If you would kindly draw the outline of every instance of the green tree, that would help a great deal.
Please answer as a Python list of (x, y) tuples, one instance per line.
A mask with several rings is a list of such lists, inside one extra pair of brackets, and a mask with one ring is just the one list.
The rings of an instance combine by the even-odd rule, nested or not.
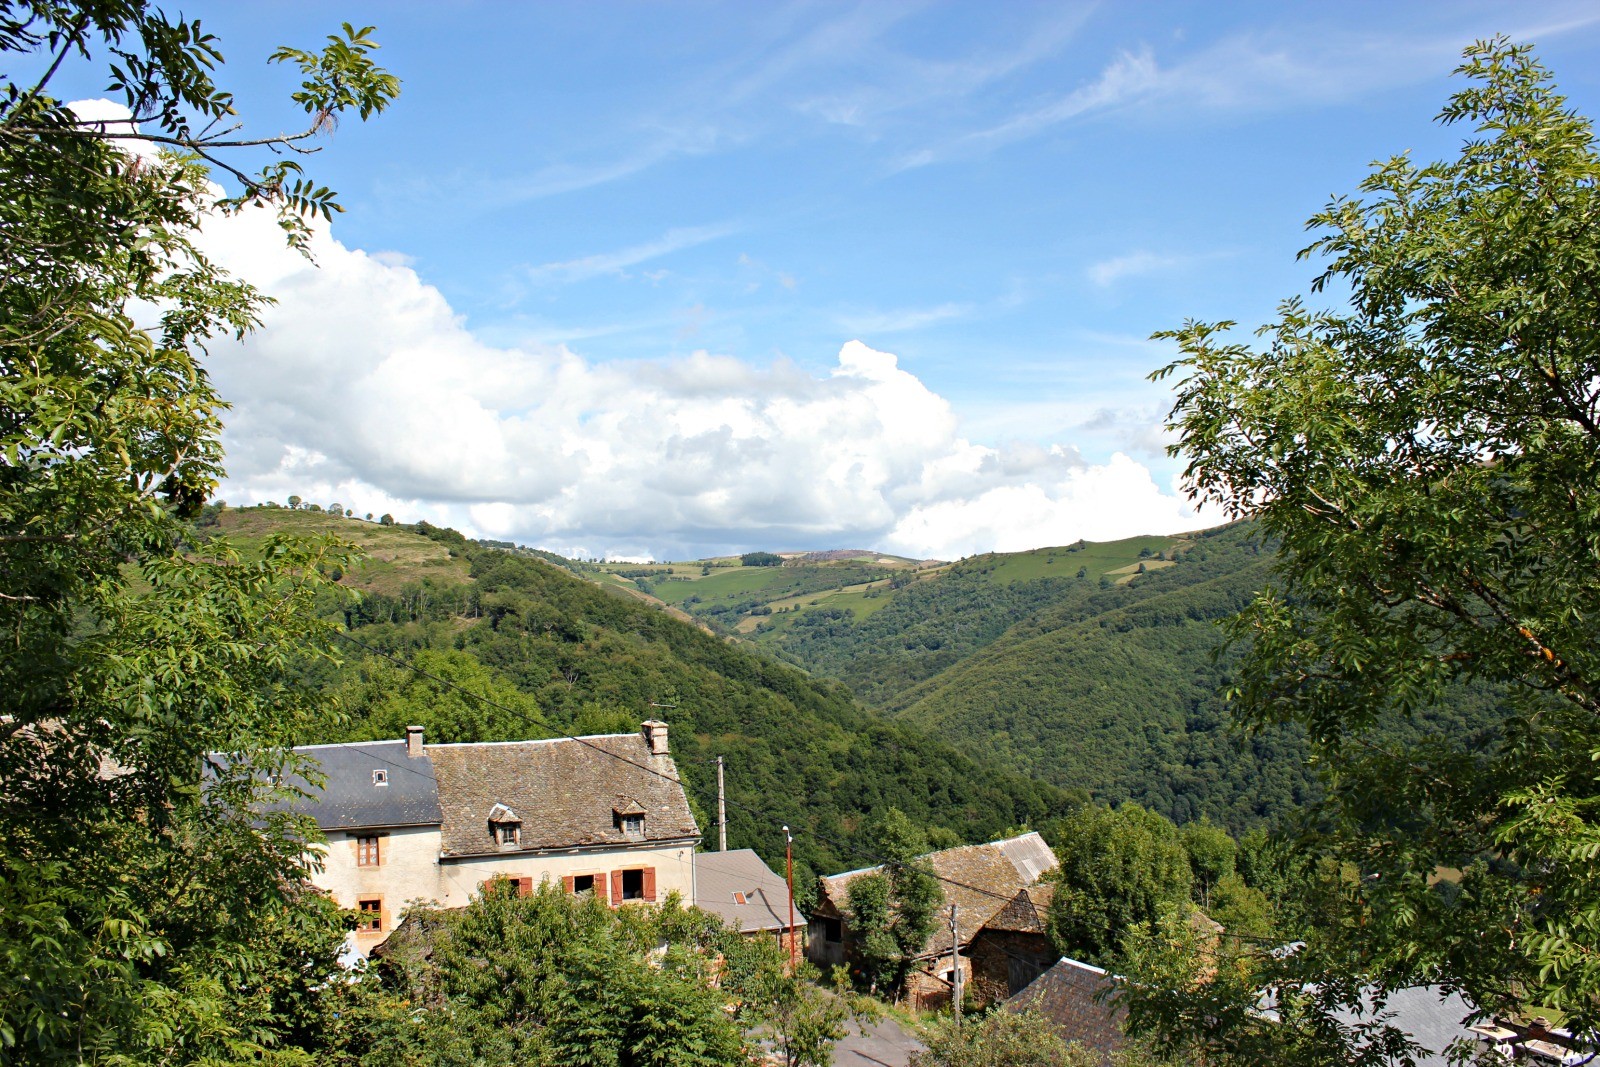
[[(1600, 289), (1600, 162), (1591, 123), (1570, 109), (1528, 49), (1499, 39), (1471, 46), (1456, 73), (1469, 79), (1439, 116), (1472, 129), (1457, 157), (1421, 166), (1402, 155), (1374, 167), (1356, 199), (1338, 198), (1310, 221), (1318, 237), (1306, 252), (1328, 260), (1313, 290), (1348, 295), (1326, 311), (1290, 299), (1254, 347), (1228, 339), (1228, 323), (1191, 323), (1171, 334), (1183, 356), (1158, 374), (1179, 379), (1171, 423), (1195, 495), (1238, 515), (1253, 514), (1281, 548), (1276, 582), (1239, 617), (1231, 632), (1242, 652), (1234, 706), (1249, 725), (1302, 724), (1327, 775), (1326, 799), (1305, 845), (1332, 857), (1331, 890), (1306, 931), (1307, 948), (1286, 961), (1261, 961), (1258, 977), (1355, 995), (1364, 986), (1448, 982), (1490, 1012), (1537, 1004), (1561, 1009), (1579, 1033), (1600, 1022), (1600, 867), (1600, 631), (1600, 362), (1594, 293)], [(1473, 691), (1490, 694), (1502, 712), (1491, 730), (1429, 729), (1433, 710)], [(1421, 740), (1400, 746), (1373, 734), (1376, 720), (1396, 714), (1417, 724)], [(1464, 872), (1449, 893), (1433, 885), (1438, 868)]]
[(1059, 952), (1103, 967), (1116, 961), (1124, 935), (1137, 924), (1151, 924), (1165, 913), (1187, 904), (1192, 882), (1189, 860), (1176, 827), (1164, 817), (1130, 802), (1114, 809), (1089, 804), (1068, 815), (1054, 834), (1060, 867), (1048, 917), (1049, 932)]
[(1181, 840), (1189, 860), (1197, 903), (1209, 909), (1211, 890), (1224, 878), (1234, 873), (1237, 850), (1237, 846), (1227, 832), (1211, 823), (1207, 818), (1182, 827)]
[(927, 851), (927, 843), (920, 830), (897, 808), (890, 808), (871, 828), (869, 837), (875, 853), (886, 861), (880, 870), (852, 880), (846, 895), (850, 924), (869, 986), (899, 991), (914, 959), (922, 952), (937, 923), (936, 910), (942, 898), (939, 884), (919, 857)]
[(289, 495), (287, 502), (289, 509), (298, 509), (303, 502), (301, 497), (297, 495)]
[[(188, 527), (221, 476), (220, 401), (197, 355), (210, 338), (249, 330), (264, 298), (205, 260), (191, 238), (215, 202), (205, 167), (218, 167), (237, 188), (221, 207), (275, 206), (290, 242), (304, 246), (310, 217), (338, 210), (331, 193), (305, 179), (290, 147), (324, 129), (339, 113), (380, 111), (398, 83), (371, 63), (369, 32), (347, 29), (318, 54), (283, 48), (273, 58), (299, 67), (306, 80), (294, 96), (312, 118), (306, 132), (250, 142), (236, 135), (230, 97), (212, 79), (223, 59), (212, 36), (136, 1), (113, 4), (13, 3), (0, 23), (0, 51), (35, 55), (42, 77), (0, 92), (0, 493), (0, 692), (7, 694), (0, 757), (0, 1046), (7, 1061), (164, 1063), (267, 1055), (292, 1037), (292, 1013), (276, 997), (297, 975), (325, 975), (341, 920), (298, 891), (304, 826), (277, 816), (257, 825), (250, 814), (291, 766), (290, 739), (319, 708), (288, 681), (326, 650), (312, 606), (344, 552), (331, 542), (270, 539), (258, 558), (242, 559), (220, 538), (191, 553)], [(50, 82), (70, 64), (92, 65), (104, 53), (109, 91), (126, 99), (136, 126), (84, 122), (50, 93)], [(263, 170), (246, 174), (251, 146), (276, 148)]]
[(764, 995), (782, 997), (782, 953), (747, 945), (707, 914), (681, 908), (674, 896), (659, 908), (610, 908), (595, 899), (573, 897), (547, 881), (529, 896), (518, 896), (506, 883), (492, 884), (466, 908), (452, 913), (413, 908), (371, 980), (334, 993), (357, 1026), (341, 1022), (331, 1041), (336, 1051), (373, 1067), (431, 1063), (559, 1065), (725, 1067), (751, 1060), (743, 1026), (762, 1022), (748, 1013)]

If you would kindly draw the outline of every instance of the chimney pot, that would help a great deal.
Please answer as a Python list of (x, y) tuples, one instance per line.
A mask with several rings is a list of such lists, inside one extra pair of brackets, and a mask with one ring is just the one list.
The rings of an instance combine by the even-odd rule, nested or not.
[(666, 723), (658, 720), (647, 720), (642, 724), (641, 733), (652, 755), (665, 755), (669, 754), (668, 739), (668, 727)]
[(406, 728), (406, 753), (409, 758), (417, 758), (423, 755), (423, 744), (424, 728), (419, 725), (411, 725)]

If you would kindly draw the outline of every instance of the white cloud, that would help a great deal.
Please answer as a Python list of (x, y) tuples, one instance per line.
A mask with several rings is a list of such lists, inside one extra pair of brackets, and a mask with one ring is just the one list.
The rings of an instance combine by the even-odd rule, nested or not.
[(237, 347), (216, 346), (209, 363), (220, 390), (234, 403), (225, 436), (231, 474), (222, 494), (236, 504), (300, 494), (310, 500), (454, 525), (469, 532), (584, 555), (671, 558), (740, 548), (878, 546), (920, 556), (942, 556), (1205, 525), (1140, 465), (1122, 454), (1099, 466), (1087, 464), (1071, 446), (988, 446), (965, 437), (949, 402), (899, 366), (896, 357), (852, 340), (823, 377), (783, 360), (764, 366), (704, 351), (685, 358), (623, 363), (593, 363), (563, 345), (493, 346), (471, 332), (442, 295), (400, 259), (346, 248), (320, 226), (312, 239), (317, 266), (285, 250), (269, 212), (210, 219), (202, 242), (217, 259), (276, 298), (259, 331)]

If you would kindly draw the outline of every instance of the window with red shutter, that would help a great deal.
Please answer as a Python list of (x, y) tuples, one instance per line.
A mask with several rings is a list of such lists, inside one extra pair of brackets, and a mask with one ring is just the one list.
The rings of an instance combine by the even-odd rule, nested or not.
[(648, 902), (654, 902), (656, 898), (656, 870), (652, 867), (645, 867), (642, 872), (642, 899)]
[(575, 881), (574, 876), (563, 876), (563, 888), (566, 893), (571, 894), (575, 892)]
[(611, 884), (610, 903), (619, 903), (625, 899), (624, 892), (624, 872), (619, 870), (611, 873)]

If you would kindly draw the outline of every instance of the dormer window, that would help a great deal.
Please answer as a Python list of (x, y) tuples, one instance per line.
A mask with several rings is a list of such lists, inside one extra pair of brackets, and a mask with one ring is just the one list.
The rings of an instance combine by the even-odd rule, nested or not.
[(630, 798), (620, 798), (613, 808), (614, 820), (614, 827), (628, 837), (643, 837), (645, 829), (645, 809), (637, 801)]
[(500, 847), (520, 845), (520, 818), (514, 811), (504, 804), (496, 804), (489, 813), (488, 822), (491, 836), (495, 844)]
[(372, 771), (372, 782), (375, 787), (384, 787), (388, 785), (388, 771), (384, 769), (376, 769)]

